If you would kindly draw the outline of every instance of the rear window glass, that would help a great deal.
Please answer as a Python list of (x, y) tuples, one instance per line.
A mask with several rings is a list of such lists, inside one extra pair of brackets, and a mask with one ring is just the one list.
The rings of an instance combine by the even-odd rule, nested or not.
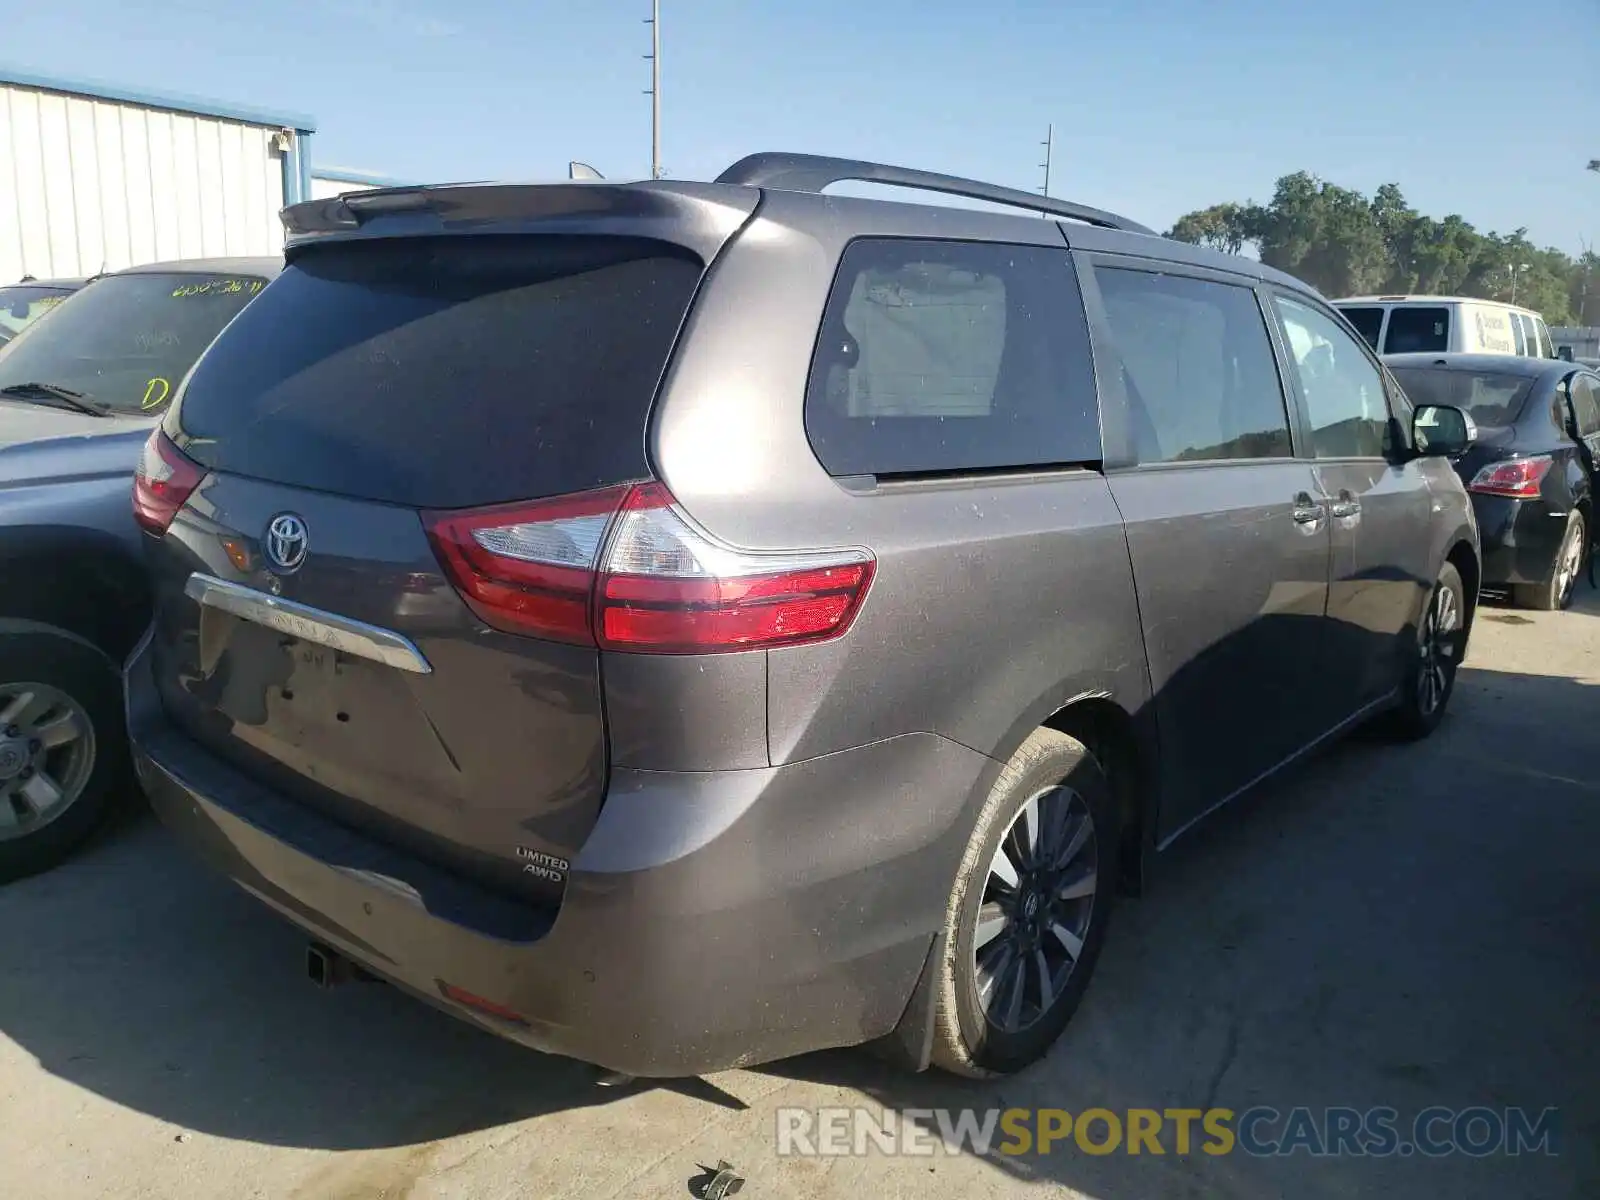
[(1535, 378), (1521, 374), (1461, 370), (1432, 367), (1392, 367), (1391, 371), (1413, 406), (1442, 405), (1466, 409), (1476, 424), (1487, 426), (1507, 426), (1517, 421)]
[(1381, 307), (1345, 307), (1341, 306), (1338, 311), (1348, 320), (1361, 336), (1375, 351), (1378, 347), (1384, 311)]
[(702, 269), (698, 260), (660, 243), (620, 238), (460, 236), (330, 244), (304, 251), (204, 359), (181, 397), (175, 420), (188, 453), (210, 469), (415, 507), (453, 508), (541, 497), (606, 485), (646, 475), (645, 428), (655, 390)]
[(71, 290), (30, 285), (19, 285), (10, 287), (0, 287), (0, 344), (10, 340), (25, 327), (61, 303), (71, 294)]
[(996, 244), (862, 238), (846, 247), (828, 304), (810, 377), (806, 406), (806, 430), (818, 458), (832, 475), (901, 475), (1096, 462), (1103, 456), (1087, 330), (1074, 272), (1064, 250)]
[(39, 383), (73, 391), (124, 415), (162, 410), (193, 364), (235, 315), (266, 287), (265, 279), (250, 276), (136, 272), (105, 277), (84, 287), (45, 319), (35, 320), (0, 349), (0, 388)]
[(1384, 352), (1390, 354), (1417, 352), (1440, 352), (1449, 350), (1450, 326), (1450, 311), (1443, 307), (1395, 306), (1390, 313)]

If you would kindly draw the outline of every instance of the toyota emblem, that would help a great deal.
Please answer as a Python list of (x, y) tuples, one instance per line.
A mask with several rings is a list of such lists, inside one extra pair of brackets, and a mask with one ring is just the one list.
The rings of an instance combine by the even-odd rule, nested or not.
[(298, 570), (304, 563), (308, 550), (308, 529), (304, 520), (296, 514), (284, 513), (272, 518), (267, 527), (263, 549), (266, 560), (275, 571), (287, 574)]

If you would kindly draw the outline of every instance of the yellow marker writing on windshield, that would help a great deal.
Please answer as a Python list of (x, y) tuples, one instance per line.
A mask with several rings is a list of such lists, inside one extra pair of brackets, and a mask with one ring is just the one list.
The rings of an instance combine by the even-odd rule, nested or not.
[(160, 377), (153, 377), (147, 383), (141, 406), (146, 411), (156, 408), (167, 399), (171, 391), (171, 384), (167, 379)]

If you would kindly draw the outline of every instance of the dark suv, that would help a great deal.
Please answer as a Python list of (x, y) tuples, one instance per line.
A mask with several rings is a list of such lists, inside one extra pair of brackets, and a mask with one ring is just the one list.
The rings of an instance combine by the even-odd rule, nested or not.
[[(518, 1041), (639, 1076), (689, 1074), (877, 1039), (912, 1062), (978, 1075), (1015, 1070), (1046, 1051), (1079, 1002), (1104, 937), (1115, 885), (1137, 886), (1150, 852), (1293, 759), (1372, 716), (1419, 736), (1440, 721), (1472, 619), (1480, 561), (1470, 505), (1448, 460), (1471, 436), (1457, 409), (1410, 410), (1359, 337), (1310, 289), (1257, 263), (1162, 239), (1113, 214), (951, 177), (834, 159), (759, 154), (710, 183), (483, 185), (374, 191), (287, 209), (287, 269), (206, 353), (148, 448), (136, 491), (157, 589), (155, 624), (125, 672), (141, 775), (163, 819), (252, 893), (309, 932), (318, 979), (369, 972)], [(886, 183), (1036, 210), (1030, 216), (822, 195), (841, 179)]]

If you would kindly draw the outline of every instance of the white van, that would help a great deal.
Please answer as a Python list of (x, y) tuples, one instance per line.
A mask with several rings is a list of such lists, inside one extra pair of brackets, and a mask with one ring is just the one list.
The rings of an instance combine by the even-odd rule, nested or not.
[(1378, 353), (1458, 352), (1556, 358), (1551, 334), (1542, 316), (1531, 310), (1495, 301), (1459, 297), (1395, 295), (1345, 298), (1332, 302)]

